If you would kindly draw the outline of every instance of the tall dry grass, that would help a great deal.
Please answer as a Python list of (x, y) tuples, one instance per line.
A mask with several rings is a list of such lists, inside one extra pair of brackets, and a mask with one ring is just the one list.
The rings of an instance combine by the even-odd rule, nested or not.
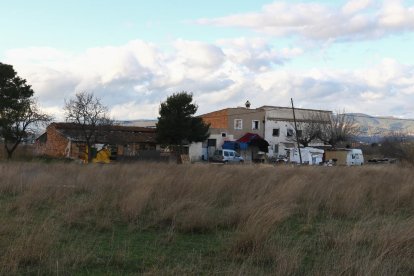
[[(219, 258), (226, 262), (211, 268), (210, 272), (232, 274), (268, 273), (272, 274), (355, 275), (381, 275), (414, 274), (414, 173), (412, 167), (383, 166), (354, 168), (340, 167), (277, 167), (255, 166), (173, 165), (149, 163), (101, 166), (97, 165), (84, 166), (73, 164), (0, 163), (0, 207), (3, 211), (0, 219), (9, 223), (0, 225), (0, 265), (2, 274), (27, 272), (32, 273), (55, 273), (60, 270), (86, 267), (90, 264), (93, 245), (84, 244), (79, 248), (73, 248), (68, 244), (64, 255), (59, 255), (64, 231), (72, 229), (101, 232), (111, 231), (115, 225), (122, 224), (138, 231), (155, 229), (165, 231), (166, 236), (163, 242), (167, 243), (174, 238), (174, 233), (194, 234), (230, 232)], [(121, 262), (128, 250), (119, 249), (111, 260)], [(148, 273), (156, 273), (158, 268), (148, 267)]]

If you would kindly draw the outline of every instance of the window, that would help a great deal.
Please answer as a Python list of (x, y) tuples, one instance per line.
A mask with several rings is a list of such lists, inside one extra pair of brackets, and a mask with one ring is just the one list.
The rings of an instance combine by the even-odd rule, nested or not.
[(232, 157), (234, 157), (234, 152), (229, 152), (229, 155)]
[(228, 135), (224, 132), (222, 132), (221, 135), (221, 137), (226, 137)]
[(303, 134), (302, 130), (297, 130), (297, 135), (298, 137), (302, 137), (302, 132)]
[(207, 146), (210, 147), (216, 147), (216, 139), (208, 139), (207, 142)]
[(272, 135), (276, 137), (279, 137), (280, 131), (280, 130), (278, 127), (277, 129), (273, 129), (273, 131)]
[(224, 155), (225, 157), (229, 157), (229, 152), (228, 151), (224, 151)]
[(256, 120), (253, 120), (252, 123), (252, 130), (258, 130), (260, 125), (260, 121)]
[(292, 137), (294, 132), (293, 133), (293, 129), (287, 129), (287, 137)]
[(238, 129), (238, 130), (242, 129), (242, 119), (235, 119), (234, 122), (234, 129)]

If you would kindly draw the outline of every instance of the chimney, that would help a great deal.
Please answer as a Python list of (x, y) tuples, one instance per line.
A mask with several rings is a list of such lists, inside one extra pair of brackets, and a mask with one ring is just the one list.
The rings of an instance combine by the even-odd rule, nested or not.
[(248, 99), (245, 104), (246, 108), (249, 109), (251, 105)]

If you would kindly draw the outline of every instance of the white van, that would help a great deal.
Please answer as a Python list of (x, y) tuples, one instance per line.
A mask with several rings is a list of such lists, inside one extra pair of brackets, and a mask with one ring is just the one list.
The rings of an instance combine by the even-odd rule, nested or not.
[(244, 160), (236, 151), (227, 149), (223, 149), (221, 150), (217, 150), (215, 151), (213, 156), (212, 161), (215, 162), (230, 163), (228, 162), (240, 163), (244, 162)]
[(352, 149), (348, 152), (347, 157), (347, 165), (351, 166), (354, 165), (363, 165), (364, 163), (364, 159), (363, 154), (361, 149)]

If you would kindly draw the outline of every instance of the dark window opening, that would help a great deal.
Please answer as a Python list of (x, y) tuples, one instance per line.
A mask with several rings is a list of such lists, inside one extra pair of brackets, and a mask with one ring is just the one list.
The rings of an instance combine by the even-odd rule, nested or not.
[(216, 147), (216, 139), (208, 139), (207, 143), (208, 147)]
[(258, 130), (259, 128), (259, 121), (258, 120), (254, 120), (253, 122), (252, 120), (252, 130)]

